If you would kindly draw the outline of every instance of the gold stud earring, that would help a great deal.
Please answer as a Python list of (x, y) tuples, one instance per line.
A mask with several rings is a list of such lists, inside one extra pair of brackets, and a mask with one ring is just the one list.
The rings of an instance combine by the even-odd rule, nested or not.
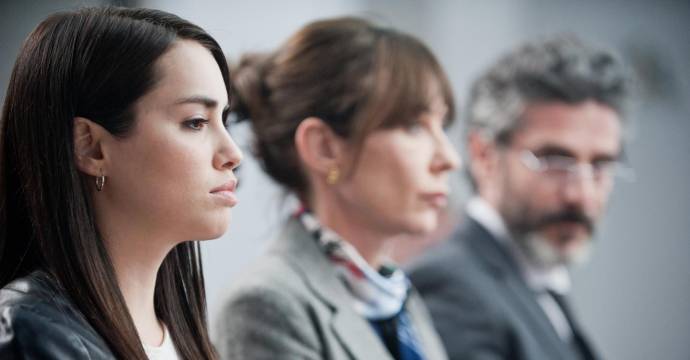
[(336, 184), (339, 181), (340, 173), (339, 169), (337, 167), (333, 167), (329, 169), (326, 180), (327, 184), (332, 185)]
[(104, 187), (106, 178), (104, 174), (103, 173), (102, 169), (100, 170), (101, 174), (100, 176), (96, 177), (96, 187), (97, 191), (102, 191), (103, 187)]

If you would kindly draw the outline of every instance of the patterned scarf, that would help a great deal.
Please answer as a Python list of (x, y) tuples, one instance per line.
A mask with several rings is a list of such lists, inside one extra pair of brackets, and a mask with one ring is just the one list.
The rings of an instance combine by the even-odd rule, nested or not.
[(309, 212), (301, 209), (296, 215), (318, 243), (327, 256), (335, 266), (342, 280), (353, 296), (355, 311), (370, 323), (395, 360), (425, 360), (412, 323), (407, 312), (404, 307), (410, 288), (409, 280), (401, 270), (391, 264), (382, 266), (379, 271), (375, 271), (361, 256), (354, 247), (342, 239), (333, 231), (321, 225), (317, 219)]
[(353, 295), (355, 311), (368, 320), (377, 320), (389, 318), (397, 315), (403, 308), (410, 286), (409, 281), (404, 273), (398, 268), (392, 265), (384, 265), (379, 271), (375, 271), (361, 256), (354, 247), (342, 239), (333, 231), (321, 225), (317, 219), (308, 211), (302, 210), (297, 215), (306, 228), (314, 237), (322, 249), (334, 265), (345, 284)]

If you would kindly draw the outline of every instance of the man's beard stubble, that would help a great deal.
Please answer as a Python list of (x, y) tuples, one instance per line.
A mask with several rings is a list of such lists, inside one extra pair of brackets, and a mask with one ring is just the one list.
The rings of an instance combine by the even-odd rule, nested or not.
[[(547, 268), (563, 265), (568, 266), (586, 263), (591, 252), (592, 238), (595, 228), (595, 221), (579, 209), (572, 207), (535, 216), (525, 205), (518, 209), (513, 208), (511, 212), (503, 215), (510, 232), (518, 245), (537, 266)], [(565, 251), (555, 246), (542, 235), (542, 230), (551, 225), (556, 225), (565, 222), (582, 225), (588, 234), (588, 238), (580, 241), (576, 246), (570, 247)], [(575, 241), (571, 238), (557, 239), (561, 242)]]

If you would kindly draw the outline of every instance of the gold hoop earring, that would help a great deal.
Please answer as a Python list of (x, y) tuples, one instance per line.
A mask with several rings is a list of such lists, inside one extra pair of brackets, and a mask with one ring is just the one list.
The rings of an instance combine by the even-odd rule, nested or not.
[(103, 173), (102, 168), (101, 171), (101, 175), (97, 177), (96, 178), (96, 188), (98, 192), (102, 191), (103, 187), (104, 187), (106, 179), (106, 177)]
[(336, 184), (339, 181), (340, 173), (339, 169), (336, 167), (332, 167), (334, 168), (329, 169), (326, 180), (327, 184), (332, 185)]

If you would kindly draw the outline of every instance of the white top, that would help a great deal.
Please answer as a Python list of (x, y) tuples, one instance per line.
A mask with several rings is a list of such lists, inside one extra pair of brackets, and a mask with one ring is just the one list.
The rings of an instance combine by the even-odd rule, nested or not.
[(161, 345), (157, 346), (152, 346), (144, 344), (143, 345), (144, 350), (147, 356), (150, 360), (178, 360), (179, 358), (174, 345), (168, 331), (167, 327), (164, 324), (164, 337)]
[(468, 201), (466, 211), (469, 216), (487, 229), (487, 231), (506, 247), (516, 260), (524, 279), (530, 288), (537, 294), (537, 300), (561, 339), (568, 342), (573, 336), (572, 330), (562, 310), (553, 297), (545, 291), (549, 290), (565, 296), (571, 290), (571, 279), (567, 268), (563, 265), (550, 268), (539, 267), (534, 264), (510, 235), (506, 225), (499, 213), (487, 202), (482, 198), (475, 196)]

